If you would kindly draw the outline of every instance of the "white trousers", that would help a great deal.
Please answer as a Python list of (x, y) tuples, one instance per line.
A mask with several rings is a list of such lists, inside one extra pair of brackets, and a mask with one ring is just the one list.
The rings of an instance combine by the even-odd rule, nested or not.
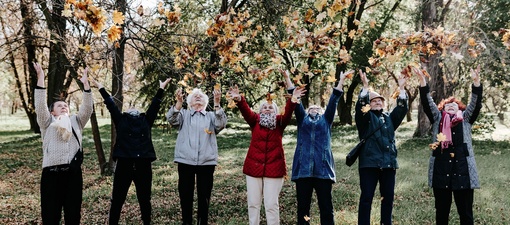
[(262, 199), (264, 199), (264, 206), (266, 215), (267, 225), (279, 225), (280, 223), (278, 198), (284, 182), (284, 178), (279, 178), (257, 177), (246, 176), (248, 205), (249, 223), (251, 225), (260, 225), (260, 211), (261, 207)]

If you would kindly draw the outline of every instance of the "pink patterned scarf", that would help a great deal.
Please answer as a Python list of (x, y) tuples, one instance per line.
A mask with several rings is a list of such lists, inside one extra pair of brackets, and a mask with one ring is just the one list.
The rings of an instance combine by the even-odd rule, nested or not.
[(463, 121), (463, 117), (462, 112), (461, 110), (458, 110), (456, 114), (452, 116), (452, 115), (444, 111), (442, 113), (442, 126), (440, 132), (441, 132), (446, 136), (446, 140), (442, 142), (441, 143), (442, 150), (448, 148), (448, 146), (453, 144), (452, 139), (451, 127), (454, 127), (459, 123)]

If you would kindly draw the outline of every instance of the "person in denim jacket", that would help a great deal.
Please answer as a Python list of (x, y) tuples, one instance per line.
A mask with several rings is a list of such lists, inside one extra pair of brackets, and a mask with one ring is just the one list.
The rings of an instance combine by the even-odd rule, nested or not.
[[(297, 213), (297, 225), (310, 224), (310, 206), (313, 192), (315, 189), (320, 213), (320, 225), (330, 225), (334, 224), (334, 213), (332, 201), (332, 185), (336, 182), (335, 167), (334, 159), (331, 147), (331, 129), (338, 103), (344, 92), (342, 90), (344, 81), (348, 75), (353, 73), (353, 71), (349, 71), (345, 73), (341, 71), (339, 83), (333, 90), (325, 111), (319, 105), (312, 105), (306, 111), (302, 103), (297, 105), (294, 111), (297, 122), (297, 144), (293, 159), (291, 180), (296, 183)], [(295, 87), (289, 76), (288, 72), (281, 71), (285, 78), (288, 91), (292, 93)]]
[(182, 108), (184, 95), (179, 87), (176, 93), (176, 97), (177, 103), (169, 109), (166, 116), (170, 124), (178, 127), (179, 131), (176, 142), (174, 156), (174, 162), (178, 164), (178, 176), (179, 174), (178, 186), (182, 216), (182, 225), (192, 225), (193, 199), (196, 180), (198, 207), (197, 225), (203, 225), (208, 224), (208, 216), (211, 194), (213, 186), (213, 175), (218, 159), (218, 149), (216, 135), (226, 127), (227, 119), (225, 112), (220, 106), (221, 94), (220, 90), (213, 90), (214, 102), (214, 111), (206, 111), (207, 106), (209, 101), (209, 97), (199, 89), (195, 88), (187, 97), (188, 110)]
[[(420, 77), (420, 99), (424, 112), (429, 119), (432, 125), (432, 141), (434, 142), (431, 147), (433, 150), (430, 157), (428, 179), (429, 186), (433, 188), (436, 212), (436, 224), (441, 225), (448, 224), (453, 195), (461, 225), (467, 225), (474, 224), (473, 209), (474, 189), (480, 188), (480, 184), (477, 171), (472, 142), (472, 126), (479, 114), (482, 107), (482, 98), (483, 88), (480, 81), (480, 66), (475, 70), (471, 70), (473, 82), (470, 103), (466, 106), (459, 100), (454, 97), (443, 99), (437, 106), (430, 95), (424, 72), (416, 68), (412, 71)], [(438, 134), (442, 134), (445, 140), (438, 140)]]
[(397, 99), (397, 105), (390, 113), (384, 112), (385, 104), (385, 98), (377, 93), (369, 90), (367, 75), (360, 70), (360, 76), (363, 83), (363, 88), (358, 98), (355, 108), (355, 119), (359, 137), (361, 139), (374, 130), (379, 129), (373, 135), (368, 138), (363, 146), (360, 150), (359, 161), (359, 167), (360, 187), (361, 191), (358, 214), (358, 225), (370, 225), (370, 219), (371, 207), (376, 187), (378, 182), (381, 195), (381, 215), (380, 224), (388, 225), (392, 223), (392, 214), (396, 173), (396, 169), (398, 169), (397, 156), (397, 152), (395, 140), (395, 131), (399, 126), (405, 117), (408, 110), (407, 97), (404, 87), (407, 79), (404, 75), (398, 79), (398, 84), (400, 93)]

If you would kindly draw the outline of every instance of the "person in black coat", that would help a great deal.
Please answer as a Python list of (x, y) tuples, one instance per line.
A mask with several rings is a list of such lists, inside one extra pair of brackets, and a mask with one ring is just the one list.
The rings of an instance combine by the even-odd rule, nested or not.
[(130, 108), (126, 112), (122, 113), (116, 105), (101, 83), (94, 81), (111, 115), (112, 120), (116, 128), (116, 140), (112, 156), (116, 163), (109, 216), (109, 225), (118, 224), (121, 210), (126, 198), (127, 193), (132, 181), (134, 181), (138, 200), (140, 207), (142, 220), (144, 225), (149, 225), (151, 221), (151, 207), (152, 169), (151, 164), (156, 158), (154, 147), (152, 142), (151, 129), (161, 105), (164, 89), (171, 79), (169, 78), (165, 81), (160, 83), (160, 87), (145, 114), (134, 108)]
[(470, 100), (468, 105), (463, 104), (461, 101), (453, 96), (443, 100), (436, 105), (430, 94), (430, 88), (427, 84), (426, 75), (422, 70), (413, 67), (413, 72), (418, 75), (420, 83), (420, 100), (424, 112), (431, 122), (432, 136), (431, 153), (429, 161), (429, 185), (433, 190), (435, 200), (436, 220), (436, 225), (445, 225), (449, 223), (449, 217), (452, 200), (452, 195), (458, 212), (461, 225), (470, 225), (474, 224), (473, 208), (474, 194), (474, 189), (480, 188), (480, 183), (477, 170), (472, 139), (472, 127), (480, 113), (482, 106), (482, 99), (483, 89), (480, 78), (480, 66), (475, 70), (471, 69), (471, 74), (473, 81)]

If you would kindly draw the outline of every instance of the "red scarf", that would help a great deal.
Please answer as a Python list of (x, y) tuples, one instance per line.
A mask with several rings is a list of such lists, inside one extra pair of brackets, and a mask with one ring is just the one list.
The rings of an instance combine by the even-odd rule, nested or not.
[(442, 125), (440, 128), (440, 132), (441, 132), (446, 136), (446, 140), (442, 142), (441, 143), (442, 150), (448, 148), (448, 146), (453, 144), (452, 139), (451, 127), (455, 127), (458, 124), (463, 121), (463, 117), (462, 112), (461, 110), (458, 110), (456, 114), (457, 115), (452, 115), (444, 111), (442, 113)]

